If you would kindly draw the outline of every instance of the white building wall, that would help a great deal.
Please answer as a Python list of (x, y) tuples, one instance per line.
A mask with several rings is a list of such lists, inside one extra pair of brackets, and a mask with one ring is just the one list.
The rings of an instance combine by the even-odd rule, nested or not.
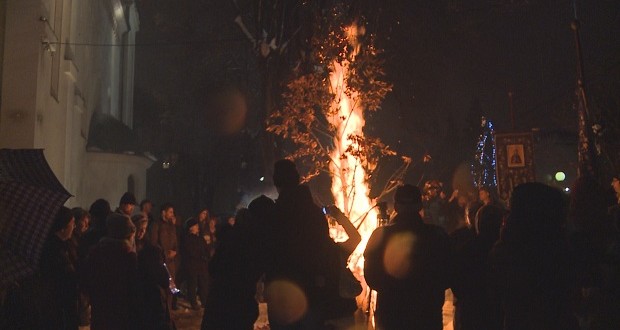
[[(137, 156), (107, 154), (102, 165), (95, 162), (103, 156), (90, 154), (86, 149), (90, 120), (94, 111), (111, 114), (131, 127), (133, 95), (129, 96), (127, 92), (133, 94), (133, 57), (134, 47), (127, 47), (127, 55), (121, 58), (121, 50), (118, 46), (127, 33), (135, 34), (139, 25), (134, 5), (129, 1), (125, 8), (133, 8), (134, 18), (129, 17), (129, 21), (135, 22), (135, 32), (127, 23), (126, 14), (120, 0), (0, 0), (5, 2), (6, 12), (0, 111), (0, 148), (42, 148), (50, 166), (67, 190), (76, 196), (68, 201), (68, 205), (88, 207), (96, 198), (107, 197), (113, 205), (127, 188), (127, 176), (131, 174), (135, 179), (136, 194), (146, 189), (146, 170), (150, 164), (150, 160)], [(131, 72), (121, 71), (121, 60)], [(103, 169), (107, 164), (108, 170)]]
[[(85, 168), (83, 181), (90, 184), (84, 185), (78, 191), (83, 201), (89, 201), (88, 205), (99, 198), (103, 198), (109, 201), (113, 208), (117, 206), (120, 199), (124, 192), (128, 191), (128, 178), (132, 175), (135, 185), (134, 194), (139, 202), (142, 199), (146, 198), (146, 168), (150, 167), (153, 162), (145, 158), (133, 156), (107, 153), (89, 152), (86, 156)], [(113, 178), (112, 180), (105, 178)]]

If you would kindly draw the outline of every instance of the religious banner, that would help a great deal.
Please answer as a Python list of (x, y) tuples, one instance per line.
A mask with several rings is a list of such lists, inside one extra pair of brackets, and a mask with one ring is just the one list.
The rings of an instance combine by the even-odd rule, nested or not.
[(498, 193), (500, 198), (505, 201), (509, 200), (512, 190), (518, 185), (522, 183), (535, 181), (535, 176), (533, 144), (533, 136), (531, 132), (525, 133), (507, 133), (495, 135), (496, 159), (496, 164)]

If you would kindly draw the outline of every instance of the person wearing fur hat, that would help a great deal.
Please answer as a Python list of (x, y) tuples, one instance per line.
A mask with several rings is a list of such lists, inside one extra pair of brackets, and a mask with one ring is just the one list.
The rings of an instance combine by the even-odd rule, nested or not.
[(110, 213), (106, 220), (107, 235), (92, 248), (86, 262), (83, 281), (85, 290), (90, 295), (92, 311), (91, 329), (135, 329), (135, 311), (137, 307), (137, 258), (134, 245), (134, 239), (136, 228), (128, 216), (117, 213)]

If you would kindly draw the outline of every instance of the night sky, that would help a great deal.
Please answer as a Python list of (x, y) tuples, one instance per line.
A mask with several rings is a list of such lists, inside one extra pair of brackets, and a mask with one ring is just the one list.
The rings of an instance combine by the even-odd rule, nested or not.
[[(473, 0), (411, 1), (392, 0), (388, 1), (350, 1), (368, 20), (368, 31), (376, 34), (376, 44), (384, 50), (388, 78), (394, 85), (381, 110), (368, 119), (367, 132), (383, 139), (400, 153), (413, 157), (415, 164), (425, 153), (434, 157), (431, 167), (413, 169), (410, 175), (414, 181), (424, 170), (427, 175), (449, 179), (457, 165), (472, 156), (477, 136), (480, 115), (486, 115), (495, 122), (497, 131), (511, 131), (508, 91), (512, 91), (516, 131), (528, 131), (535, 127), (545, 131), (572, 133), (576, 131), (577, 119), (572, 107), (576, 82), (576, 62), (574, 36), (570, 26), (575, 14), (573, 1), (499, 0)], [(263, 115), (261, 59), (233, 20), (239, 14), (253, 34), (256, 29), (256, 1), (138, 0), (141, 28), (137, 38), (136, 81), (136, 128), (146, 147), (159, 155), (174, 153), (207, 157), (213, 169), (246, 162), (242, 169), (252, 178), (265, 171), (260, 154), (244, 154), (242, 161), (235, 153), (245, 151), (233, 148), (219, 149), (213, 143), (260, 143)], [(577, 14), (582, 24), (581, 34), (588, 96), (595, 115), (616, 126), (620, 93), (620, 1), (612, 0), (578, 1)], [(229, 84), (236, 86), (247, 96), (249, 112), (245, 130), (235, 137), (221, 137), (203, 122), (210, 92)], [(203, 197), (208, 205), (213, 203), (213, 197)], [(203, 156), (208, 151), (218, 155), (213, 157)], [(290, 1), (291, 6), (305, 1)]]

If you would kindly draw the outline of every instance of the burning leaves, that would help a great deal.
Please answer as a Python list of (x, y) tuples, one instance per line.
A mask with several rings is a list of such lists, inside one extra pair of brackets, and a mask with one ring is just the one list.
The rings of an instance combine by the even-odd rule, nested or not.
[[(392, 84), (386, 81), (380, 51), (372, 45), (372, 38), (368, 38), (369, 44), (351, 44), (359, 39), (351, 33), (365, 33), (363, 26), (342, 23), (345, 16), (335, 11), (329, 17), (333, 20), (326, 31), (319, 31), (312, 40), (313, 50), (313, 57), (309, 66), (310, 72), (301, 73), (289, 83), (283, 97), (283, 107), (270, 115), (267, 122), (267, 131), (293, 142), (297, 148), (290, 157), (306, 165), (309, 170), (303, 175), (305, 182), (322, 172), (331, 174), (330, 163), (337, 162), (339, 158), (331, 156), (335, 150), (340, 148), (339, 157), (356, 157), (368, 173), (375, 170), (379, 159), (384, 156), (392, 156), (397, 154), (377, 138), (365, 137), (362, 132), (363, 123), (354, 131), (345, 133), (342, 127), (349, 125), (354, 109), (372, 111), (380, 109), (382, 101), (392, 88)], [(353, 104), (346, 105), (347, 109), (342, 109), (342, 98), (350, 99)], [(335, 86), (333, 76), (336, 72), (343, 75)], [(345, 144), (344, 148), (335, 145), (334, 137)]]

